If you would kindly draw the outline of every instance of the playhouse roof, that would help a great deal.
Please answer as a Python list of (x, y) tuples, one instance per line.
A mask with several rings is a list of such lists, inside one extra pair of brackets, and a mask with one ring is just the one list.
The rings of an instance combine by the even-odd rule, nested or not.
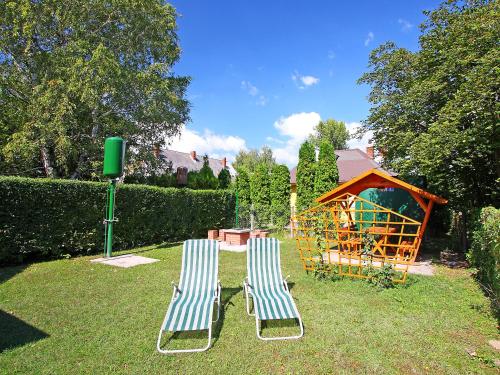
[(384, 172), (377, 169), (371, 169), (365, 172), (317, 198), (316, 201), (322, 203), (332, 200), (346, 193), (357, 195), (362, 191), (369, 188), (399, 188), (408, 191), (423, 208), (425, 207), (425, 203), (423, 203), (421, 198), (425, 198), (439, 204), (445, 204), (449, 201), (445, 199), (430, 193), (422, 189), (398, 179)]

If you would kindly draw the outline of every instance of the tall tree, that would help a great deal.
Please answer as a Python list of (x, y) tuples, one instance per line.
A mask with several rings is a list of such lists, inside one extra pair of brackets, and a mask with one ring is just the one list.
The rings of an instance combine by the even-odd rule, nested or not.
[(259, 163), (251, 177), (250, 181), (251, 183), (251, 199), (254, 210), (256, 214), (257, 224), (262, 225), (268, 224), (270, 217), (271, 209), (270, 186), (269, 169), (267, 165), (263, 163)]
[(227, 189), (231, 184), (231, 176), (229, 170), (226, 168), (222, 168), (218, 175), (218, 187), (221, 189)]
[(235, 159), (233, 166), (238, 169), (246, 169), (249, 173), (253, 173), (256, 169), (259, 164), (267, 165), (269, 172), (276, 163), (273, 155), (272, 150), (269, 146), (264, 145), (260, 150), (252, 149), (248, 151), (244, 150), (240, 150)]
[(320, 145), (319, 153), (315, 176), (314, 190), (316, 198), (317, 197), (335, 188), (338, 184), (339, 178), (339, 174), (337, 166), (337, 162), (334, 150), (333, 145), (327, 141), (322, 141)]
[(332, 119), (328, 119), (325, 121), (321, 121), (315, 126), (314, 134), (310, 136), (310, 140), (316, 147), (320, 147), (320, 144), (324, 141), (331, 143), (335, 151), (336, 150), (344, 149), (348, 148), (347, 143), (350, 137), (349, 133), (344, 122)]
[(209, 165), (209, 159), (208, 155), (204, 155), (203, 160), (203, 164), (202, 168), (198, 171), (192, 171), (188, 172), (187, 179), (187, 187), (193, 189), (216, 189), (219, 184), (219, 180), (214, 174), (212, 170)]
[(182, 124), (189, 120), (189, 107), (185, 94), (190, 78), (173, 75), (172, 68), (179, 58), (180, 50), (176, 33), (176, 10), (162, 0), (139, 0), (132, 5), (126, 0), (107, 2), (96, 0), (63, 0), (59, 1), (1, 1), (0, 7), (0, 169), (5, 173), (81, 178), (94, 178), (100, 175), (104, 137), (117, 134), (127, 140), (130, 152), (127, 158), (134, 167), (154, 171), (159, 162), (151, 153), (153, 145), (163, 145), (166, 138), (177, 135)]
[(385, 162), (389, 167), (405, 176), (425, 176), (429, 189), (448, 198), (450, 206), (454, 209), (466, 213), (474, 208), (497, 202), (498, 194), (500, 129), (498, 125), (500, 78), (498, 63), (500, 56), (498, 45), (500, 34), (498, 1), (445, 1), (435, 11), (427, 13), (427, 21), (421, 26), (420, 51), (412, 52), (387, 42), (370, 53), (369, 70), (358, 81), (372, 86), (369, 99), (372, 105), (369, 116), (363, 124), (363, 131), (373, 131), (373, 137), (376, 147), (384, 150)]
[(279, 228), (281, 229), (290, 222), (290, 171), (286, 165), (276, 165), (272, 168), (270, 182), (270, 189), (271, 211), (273, 219), (273, 223)]
[(250, 207), (251, 203), (251, 196), (250, 179), (248, 174), (245, 169), (237, 170), (236, 184), (236, 188), (238, 192), (238, 197), (240, 206)]
[(301, 146), (299, 152), (299, 160), (297, 168), (296, 180), (297, 188), (297, 197), (296, 206), (298, 212), (305, 210), (312, 205), (314, 198), (314, 187), (316, 166), (315, 155), (315, 149), (312, 143), (306, 140)]

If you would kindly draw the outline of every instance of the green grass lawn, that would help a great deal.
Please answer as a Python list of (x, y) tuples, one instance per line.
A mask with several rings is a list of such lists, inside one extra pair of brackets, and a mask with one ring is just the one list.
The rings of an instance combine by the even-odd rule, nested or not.
[[(26, 267), (0, 268), (0, 368), (0, 372), (8, 374), (21, 373), (45, 374), (76, 373), (178, 373), (182, 374), (241, 373), (368, 373), (372, 374), (411, 373), (423, 374), (498, 373), (491, 360), (499, 357), (487, 343), (498, 336), (495, 319), (491, 315), (488, 302), (466, 270), (452, 270), (439, 266), (435, 277), (411, 276), (407, 285), (388, 290), (379, 290), (362, 281), (319, 282), (303, 271), (292, 241), (286, 240), (282, 245), (282, 266), (284, 275), (290, 274), (291, 290), (304, 321), (305, 337), (299, 340), (283, 342), (264, 342), (256, 339), (254, 318), (247, 316), (241, 286), (245, 273), (245, 254), (221, 251), (219, 273), (223, 288), (222, 294), (224, 312), (216, 329), (213, 346), (208, 352), (168, 356), (158, 354), (155, 347), (157, 335), (171, 296), (170, 282), (179, 278), (181, 255), (181, 246), (152, 247), (136, 250), (140, 255), (156, 258), (161, 262), (124, 269), (90, 263), (87, 257), (33, 264)], [(204, 335), (180, 335), (175, 345), (201, 345), (206, 341)], [(297, 332), (297, 327), (282, 325), (266, 327), (267, 333), (284, 333)], [(477, 357), (470, 356), (465, 350), (476, 350)]]

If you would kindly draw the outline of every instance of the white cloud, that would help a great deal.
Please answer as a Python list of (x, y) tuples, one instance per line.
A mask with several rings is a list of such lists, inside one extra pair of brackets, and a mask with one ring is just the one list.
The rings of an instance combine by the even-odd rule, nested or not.
[(200, 155), (207, 154), (211, 157), (220, 158), (225, 156), (231, 161), (233, 160), (237, 152), (242, 149), (246, 150), (247, 149), (245, 140), (241, 137), (229, 135), (222, 135), (216, 134), (206, 128), (202, 134), (196, 131), (188, 129), (184, 127), (181, 132), (181, 136), (171, 139), (169, 148), (176, 151), (186, 152), (195, 151)]
[(245, 80), (241, 82), (241, 88), (245, 90), (246, 90), (249, 95), (254, 96), (258, 95), (259, 91), (257, 87), (253, 85), (252, 84), (250, 81), (245, 81)]
[(257, 105), (262, 106), (266, 106), (268, 104), (269, 100), (268, 98), (263, 95), (260, 95), (257, 101), (256, 102)]
[(267, 136), (266, 139), (266, 141), (273, 143), (281, 144), (285, 144), (285, 141), (284, 141), (280, 139), (269, 136)]
[(365, 40), (364, 45), (367, 46), (374, 40), (374, 33), (370, 31), (367, 36)]
[(297, 84), (300, 89), (304, 89), (305, 88), (316, 84), (320, 82), (319, 78), (315, 77), (311, 75), (304, 75), (306, 76), (300, 75), (296, 70), (292, 75), (291, 77), (293, 81)]
[(274, 126), (282, 136), (287, 138), (282, 147), (273, 148), (273, 153), (278, 163), (284, 163), (291, 167), (296, 165), (298, 161), (298, 153), (300, 146), (313, 132), (315, 127), (321, 119), (320, 115), (315, 112), (304, 112), (293, 114), (287, 117), (282, 117), (275, 122)]
[(242, 81), (241, 84), (241, 88), (245, 90), (250, 96), (257, 97), (255, 103), (256, 105), (261, 106), (266, 106), (269, 102), (269, 98), (264, 95), (260, 94), (260, 90), (249, 81)]
[(319, 78), (312, 76), (302, 76), (301, 79), (302, 83), (306, 86), (310, 86), (319, 83)]
[(334, 52), (330, 50), (328, 52), (328, 59), (333, 60), (336, 56)]
[(366, 132), (361, 139), (355, 138), (357, 132), (361, 126), (361, 124), (357, 122), (349, 122), (351, 123), (346, 123), (346, 127), (350, 134), (351, 138), (348, 142), (348, 147), (352, 149), (357, 148), (365, 152), (367, 146), (371, 144), (371, 139), (373, 136), (373, 132), (371, 131)]
[(404, 19), (400, 18), (399, 17), (398, 22), (401, 26), (401, 30), (404, 32), (410, 31), (413, 27), (413, 26), (415, 26), (408, 21)]
[[(290, 114), (288, 117), (282, 117), (273, 124), (281, 136), (285, 138), (284, 140), (278, 139), (271, 137), (267, 137), (266, 140), (279, 145), (278, 147), (273, 147), (273, 153), (277, 162), (286, 164), (290, 167), (296, 166), (298, 162), (298, 154), (300, 146), (314, 131), (314, 128), (321, 119), (320, 115), (316, 112)], [(355, 122), (348, 122), (346, 127), (352, 138), (348, 142), (348, 147), (352, 149), (357, 148), (365, 152), (367, 146), (371, 144), (370, 140), (373, 136), (373, 132), (369, 131), (360, 139), (354, 138), (354, 136), (362, 124)]]

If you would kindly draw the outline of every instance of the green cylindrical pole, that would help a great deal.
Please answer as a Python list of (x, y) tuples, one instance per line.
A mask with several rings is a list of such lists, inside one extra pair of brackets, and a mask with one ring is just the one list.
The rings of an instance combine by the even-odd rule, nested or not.
[(108, 188), (108, 206), (106, 222), (106, 257), (111, 257), (112, 255), (113, 232), (114, 212), (115, 195), (116, 181), (115, 179), (111, 179)]
[(236, 199), (235, 206), (236, 219), (235, 226), (237, 228), (239, 228), (239, 203), (238, 194), (238, 190), (236, 190), (235, 195)]

